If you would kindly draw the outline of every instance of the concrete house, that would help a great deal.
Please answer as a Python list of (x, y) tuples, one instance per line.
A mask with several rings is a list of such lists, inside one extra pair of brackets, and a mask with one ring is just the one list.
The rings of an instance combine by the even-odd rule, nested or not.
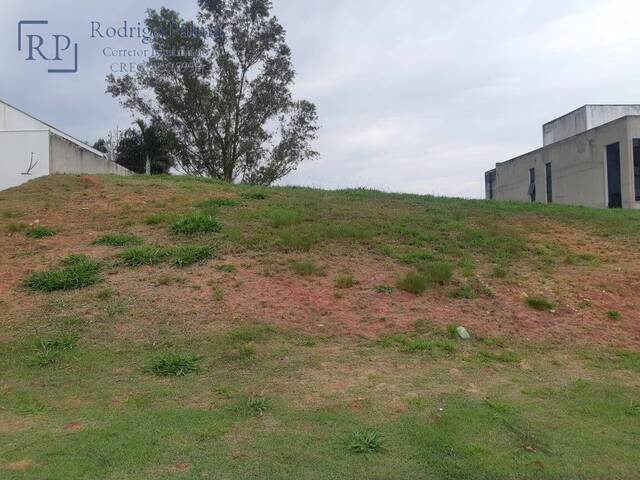
[(19, 185), (34, 178), (56, 173), (81, 174), (112, 174), (125, 175), (132, 174), (129, 170), (107, 159), (104, 154), (54, 127), (0, 100), (0, 190)]
[(497, 165), (495, 169), (485, 173), (486, 199), (569, 204), (603, 208), (640, 208), (640, 105), (586, 105), (543, 126), (543, 147)]

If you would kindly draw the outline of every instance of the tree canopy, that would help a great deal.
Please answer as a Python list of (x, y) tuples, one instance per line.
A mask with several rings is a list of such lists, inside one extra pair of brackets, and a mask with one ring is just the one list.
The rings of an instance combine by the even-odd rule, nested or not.
[(135, 74), (118, 77), (109, 74), (107, 92), (119, 99), (126, 109), (149, 120), (168, 136), (174, 139), (173, 152), (177, 167), (188, 174), (258, 184), (270, 184), (296, 169), (300, 163), (318, 156), (311, 146), (319, 128), (315, 104), (308, 101), (294, 99), (291, 91), (295, 77), (290, 50), (285, 41), (285, 30), (271, 13), (271, 2), (267, 0), (199, 0), (200, 11), (197, 23), (183, 20), (178, 12), (165, 8), (147, 11), (146, 25), (153, 31), (152, 45), (156, 54), (141, 66)]

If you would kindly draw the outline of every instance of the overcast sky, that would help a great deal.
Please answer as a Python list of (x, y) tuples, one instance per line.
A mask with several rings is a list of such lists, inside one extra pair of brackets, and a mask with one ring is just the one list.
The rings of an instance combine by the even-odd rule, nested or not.
[[(317, 104), (322, 126), (316, 146), (322, 159), (305, 165), (283, 183), (324, 187), (374, 187), (384, 190), (470, 197), (484, 196), (483, 173), (496, 163), (542, 146), (541, 124), (587, 103), (640, 103), (640, 27), (640, 2), (634, 0), (410, 0), (322, 0), (273, 0), (274, 10), (287, 31), (297, 73), (295, 94)], [(92, 21), (119, 27), (125, 19), (130, 25), (144, 20), (146, 8), (171, 7), (187, 18), (195, 18), (197, 0), (125, 0), (95, 1), (59, 0), (0, 0), (0, 73), (0, 98), (79, 138), (93, 141), (115, 126), (128, 127), (132, 118), (105, 92), (104, 78), (115, 60), (103, 56), (103, 48), (145, 48), (138, 39), (90, 39)], [(44, 62), (25, 62), (25, 53), (17, 51), (17, 23), (21, 20), (49, 20), (46, 32), (70, 35), (79, 46), (79, 72), (75, 74), (48, 74)]]

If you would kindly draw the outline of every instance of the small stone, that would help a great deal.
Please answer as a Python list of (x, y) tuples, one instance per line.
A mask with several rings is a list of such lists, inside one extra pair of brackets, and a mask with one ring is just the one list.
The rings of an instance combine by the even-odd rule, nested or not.
[(456, 331), (459, 337), (464, 340), (469, 340), (471, 339), (471, 335), (469, 333), (464, 327), (460, 326), (458, 327), (457, 327)]

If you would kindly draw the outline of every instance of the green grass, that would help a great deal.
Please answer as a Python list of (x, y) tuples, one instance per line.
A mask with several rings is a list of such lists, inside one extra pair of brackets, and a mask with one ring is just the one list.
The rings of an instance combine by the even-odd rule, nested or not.
[(427, 280), (423, 274), (419, 272), (409, 272), (397, 281), (397, 288), (413, 294), (418, 295), (424, 292), (428, 288), (429, 284)]
[(156, 358), (149, 367), (149, 371), (158, 376), (171, 376), (182, 377), (199, 371), (200, 356), (191, 354), (167, 353)]
[(136, 247), (130, 248), (120, 253), (119, 256), (124, 264), (130, 267), (136, 267), (146, 265), (156, 265), (161, 263), (168, 259), (171, 255), (171, 249), (149, 246), (143, 246), (141, 247)]
[(309, 260), (299, 260), (291, 262), (291, 267), (294, 272), (298, 275), (303, 276), (307, 276), (320, 275), (323, 271), (321, 267), (317, 266), (313, 261)]
[(33, 290), (47, 292), (51, 292), (59, 290), (73, 290), (87, 287), (95, 284), (100, 281), (100, 273), (102, 269), (102, 264), (83, 255), (73, 255), (62, 260), (63, 267), (51, 269), (34, 273), (25, 279), (24, 285)]
[(170, 230), (173, 234), (187, 236), (191, 236), (199, 234), (207, 234), (219, 232), (222, 228), (219, 222), (211, 215), (207, 213), (202, 212), (182, 216), (171, 223)]
[(615, 310), (609, 310), (607, 313), (608, 317), (611, 319), (617, 320), (620, 319), (621, 315), (619, 311)]
[(526, 299), (526, 303), (532, 308), (536, 310), (543, 311), (551, 311), (557, 307), (556, 303), (544, 297), (540, 296), (531, 296)]
[(230, 198), (215, 198), (203, 200), (196, 202), (195, 207), (206, 210), (214, 210), (220, 207), (235, 207), (239, 205), (238, 201)]
[(39, 239), (47, 237), (55, 236), (58, 231), (50, 227), (38, 226), (33, 226), (35, 227), (30, 227), (26, 229), (25, 234), (28, 238)]
[(126, 233), (114, 233), (110, 234), (102, 235), (92, 243), (99, 245), (104, 245), (116, 247), (125, 247), (130, 246), (139, 245), (143, 243), (143, 239), (134, 235)]
[(352, 453), (359, 454), (364, 454), (381, 452), (383, 449), (383, 442), (381, 434), (379, 432), (372, 430), (362, 430), (351, 433), (348, 443), (348, 448)]
[(214, 250), (211, 246), (193, 245), (176, 247), (172, 252), (173, 262), (174, 266), (183, 267), (204, 262), (214, 256)]
[(342, 274), (335, 278), (334, 284), (336, 288), (341, 289), (348, 289), (354, 287), (358, 283), (356, 279), (350, 274)]
[[(557, 280), (589, 270), (586, 279), (630, 266), (616, 264), (615, 256), (592, 258), (552, 244), (548, 226), (572, 229), (577, 239), (600, 253), (603, 244), (634, 249), (640, 244), (640, 212), (614, 212), (567, 207), (460, 200), (359, 190), (326, 191), (304, 188), (265, 188), (231, 185), (209, 179), (101, 176), (100, 194), (117, 204), (116, 216), (100, 209), (87, 213), (87, 226), (77, 244), (86, 247), (94, 231), (144, 231), (152, 245), (126, 247), (104, 262), (105, 285), (83, 291), (29, 295), (10, 282), (0, 304), (4, 329), (0, 338), (0, 478), (158, 479), (187, 478), (376, 478), (500, 480), (636, 478), (638, 467), (640, 353), (622, 324), (608, 323), (621, 333), (614, 343), (633, 345), (624, 349), (605, 347), (582, 334), (579, 343), (558, 338), (545, 341), (509, 326), (504, 338), (482, 337), (488, 330), (499, 336), (503, 318), (527, 312), (521, 292), (536, 289), (558, 295), (558, 329), (582, 299)], [(3, 209), (28, 212), (29, 218), (46, 218), (44, 207), (63, 211), (70, 199), (92, 201), (92, 189), (84, 189), (76, 177), (52, 176), (4, 193)], [(181, 214), (211, 212), (224, 228), (220, 234), (188, 242), (163, 228), (142, 225), (150, 214), (167, 227)], [(47, 243), (31, 243), (37, 256), (23, 257), (25, 238), (7, 243), (3, 266), (31, 268), (61, 253)], [(422, 299), (394, 291), (393, 273), (410, 268), (431, 294)], [(289, 261), (311, 259), (333, 277), (292, 280)], [(220, 259), (200, 268), (177, 270), (172, 264), (180, 247), (189, 263), (202, 261), (197, 245), (210, 246)], [(336, 272), (354, 272), (366, 287), (347, 293), (332, 290)], [(309, 294), (298, 311), (285, 311), (289, 284), (303, 283)], [(259, 192), (264, 199), (243, 199), (233, 208), (210, 204), (193, 207), (199, 199), (240, 198), (244, 192)], [(485, 284), (501, 291), (491, 302), (456, 302), (446, 295), (458, 290), (455, 297), (485, 296)], [(138, 209), (124, 209), (121, 199), (151, 191), (155, 200)], [(88, 258), (77, 254), (51, 266), (61, 270), (82, 265)], [(587, 316), (606, 323), (608, 312), (595, 298)], [(473, 329), (473, 339), (463, 342), (452, 332), (458, 323)], [(609, 284), (610, 308), (627, 303)], [(163, 264), (140, 272), (123, 268), (125, 257), (133, 266)], [(333, 303), (332, 294), (350, 297)]]

